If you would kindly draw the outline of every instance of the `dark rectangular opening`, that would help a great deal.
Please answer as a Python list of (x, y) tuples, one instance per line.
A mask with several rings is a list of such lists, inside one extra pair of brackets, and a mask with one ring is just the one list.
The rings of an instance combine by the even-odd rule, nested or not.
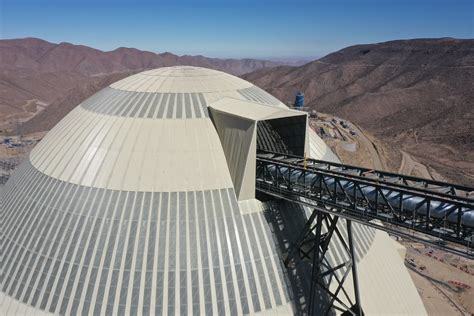
[(297, 155), (304, 156), (305, 152), (306, 123), (307, 117), (303, 115), (299, 116), (295, 116), (261, 121), (257, 122), (257, 150), (263, 150), (275, 152), (286, 153)]

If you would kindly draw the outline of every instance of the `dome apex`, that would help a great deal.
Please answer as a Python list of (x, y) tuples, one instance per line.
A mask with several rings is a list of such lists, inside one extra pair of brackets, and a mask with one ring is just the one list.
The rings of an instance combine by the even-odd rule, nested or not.
[(139, 92), (156, 92), (167, 93), (198, 92), (205, 93), (233, 91), (248, 88), (254, 85), (244, 80), (229, 74), (219, 71), (205, 68), (189, 66), (176, 66), (172, 67), (167, 67), (150, 70), (139, 73), (121, 80), (109, 86), (114, 89)]

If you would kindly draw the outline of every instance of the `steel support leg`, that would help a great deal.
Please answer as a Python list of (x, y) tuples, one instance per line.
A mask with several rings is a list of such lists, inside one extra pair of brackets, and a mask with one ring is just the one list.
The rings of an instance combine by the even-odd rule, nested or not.
[[(311, 260), (312, 266), (310, 289), (307, 308), (308, 315), (327, 315), (332, 311), (336, 311), (345, 315), (363, 315), (360, 298), (356, 260), (355, 258), (353, 234), (351, 221), (347, 221), (347, 237), (339, 230), (338, 223), (338, 218), (318, 209), (314, 210), (304, 227), (299, 239), (294, 245), (295, 249), (290, 249), (289, 255), (285, 261), (288, 264), (296, 251), (305, 258)], [(336, 263), (335, 259), (329, 260), (327, 256), (330, 243), (332, 238), (337, 238), (347, 254), (348, 259), (340, 260)], [(348, 274), (352, 274), (353, 282), (353, 295), (349, 295), (345, 288), (345, 282)], [(326, 295), (327, 299), (327, 307), (323, 307), (319, 301), (321, 294)], [(309, 252), (303, 250), (302, 247), (310, 243), (313, 246)], [(322, 230), (325, 225), (325, 231)]]
[(320, 250), (321, 232), (322, 228), (323, 216), (322, 212), (314, 210), (314, 213), (317, 213), (317, 220), (315, 238), (314, 245), (313, 258), (312, 275), (311, 279), (310, 296), (308, 308), (308, 315), (315, 315), (316, 311), (314, 308), (319, 280), (320, 276), (320, 257), (319, 259)]
[(353, 309), (354, 313), (355, 311), (357, 315), (363, 315), (360, 300), (359, 286), (356, 260), (354, 250), (353, 240), (352, 225), (352, 221), (348, 220), (346, 220), (347, 224), (347, 231), (349, 247), (350, 254), (352, 261), (352, 273), (354, 290), (355, 300), (355, 305)]
[(296, 241), (295, 245), (290, 249), (289, 250), (286, 258), (284, 261), (285, 266), (288, 267), (291, 260), (295, 252), (296, 251), (300, 249), (301, 245), (301, 244), (306, 238), (306, 237), (311, 230), (311, 227), (315, 218), (318, 214), (318, 211), (314, 210), (310, 217), (307, 221), (304, 227)]

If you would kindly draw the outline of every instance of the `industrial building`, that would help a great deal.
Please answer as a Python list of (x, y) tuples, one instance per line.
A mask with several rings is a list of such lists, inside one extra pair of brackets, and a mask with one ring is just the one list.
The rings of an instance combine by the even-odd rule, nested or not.
[[(225, 315), (257, 314), (268, 315), (304, 314), (307, 308), (310, 268), (304, 261), (297, 267), (285, 266), (282, 260), (309, 213), (308, 209), (293, 203), (256, 195), (255, 179), (257, 149), (285, 151), (338, 163), (338, 158), (308, 126), (306, 113), (290, 109), (273, 96), (244, 80), (222, 72), (198, 67), (178, 66), (145, 71), (114, 83), (82, 102), (55, 126), (31, 152), (6, 183), (1, 195), (1, 277), (0, 314), (13, 315), (61, 314), (66, 315), (197, 315), (202, 314)], [(361, 305), (365, 315), (398, 314), (422, 315), (427, 313), (404, 264), (404, 249), (384, 232), (354, 222), (354, 248), (357, 264)], [(344, 256), (341, 244), (335, 239), (328, 246), (328, 260), (336, 261)], [(321, 292), (319, 305), (323, 311), (328, 302)], [(340, 291), (340, 299), (345, 302), (353, 294)], [(345, 219), (341, 219), (340, 231), (345, 235)]]

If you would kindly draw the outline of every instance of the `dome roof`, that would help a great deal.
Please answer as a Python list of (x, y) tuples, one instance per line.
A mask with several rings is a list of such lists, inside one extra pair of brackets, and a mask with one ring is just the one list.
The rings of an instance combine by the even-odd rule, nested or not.
[(218, 71), (201, 68), (184, 66), (163, 68), (143, 72), (121, 80), (100, 91), (79, 105), (56, 126), (47, 135), (31, 152), (30, 159), (35, 168), (46, 174), (67, 182), (109, 189), (140, 191), (165, 191), (194, 190), (230, 187), (231, 183), (221, 145), (209, 116), (208, 105), (219, 98), (230, 97), (246, 100), (252, 100), (274, 106), (284, 106), (278, 100), (259, 88), (237, 77)]
[(111, 87), (115, 89), (128, 91), (147, 92), (178, 93), (199, 92), (204, 93), (221, 92), (229, 92), (254, 87), (251, 83), (229, 74), (219, 71), (205, 68), (186, 66), (178, 66), (174, 67), (168, 67), (145, 71), (131, 76), (112, 84)]
[(102, 90), (80, 104), (55, 126), (34, 149), (6, 184), (1, 198), (5, 211), (1, 218), (5, 225), (3, 248), (7, 259), (2, 261), (2, 270), (6, 278), (1, 291), (26, 304), (49, 312), (65, 314), (86, 313), (140, 314), (195, 313), (233, 314), (252, 313), (278, 309), (288, 312), (290, 299), (278, 253), (262, 211), (244, 215), (240, 211), (222, 147), (207, 108), (212, 101), (225, 97), (253, 100), (273, 106), (283, 106), (279, 101), (262, 90), (239, 78), (217, 71), (193, 67), (170, 67), (143, 72), (117, 82)]
[[(38, 314), (42, 311), (59, 314), (144, 314), (233, 314), (271, 313), (287, 315), (292, 312), (292, 300), (300, 299), (291, 296), (280, 258), (278, 243), (262, 210), (276, 211), (279, 207), (252, 200), (238, 202), (221, 141), (209, 116), (208, 106), (237, 100), (284, 108), (284, 104), (261, 89), (244, 80), (218, 71), (195, 67), (179, 66), (146, 71), (121, 80), (98, 92), (77, 106), (48, 133), (13, 174), (1, 192), (1, 272), (0, 313), (11, 314), (21, 311), (27, 314)], [(362, 304), (375, 314), (382, 312), (423, 314), (424, 310), (401, 260), (387, 234), (354, 224), (358, 237), (355, 241), (361, 276), (361, 286), (369, 296)], [(309, 131), (311, 157), (329, 160), (338, 159), (314, 132)], [(295, 221), (294, 209), (285, 208), (288, 224)], [(340, 245), (331, 245), (331, 255), (339, 256)], [(273, 228), (280, 231), (283, 217), (275, 220)]]

